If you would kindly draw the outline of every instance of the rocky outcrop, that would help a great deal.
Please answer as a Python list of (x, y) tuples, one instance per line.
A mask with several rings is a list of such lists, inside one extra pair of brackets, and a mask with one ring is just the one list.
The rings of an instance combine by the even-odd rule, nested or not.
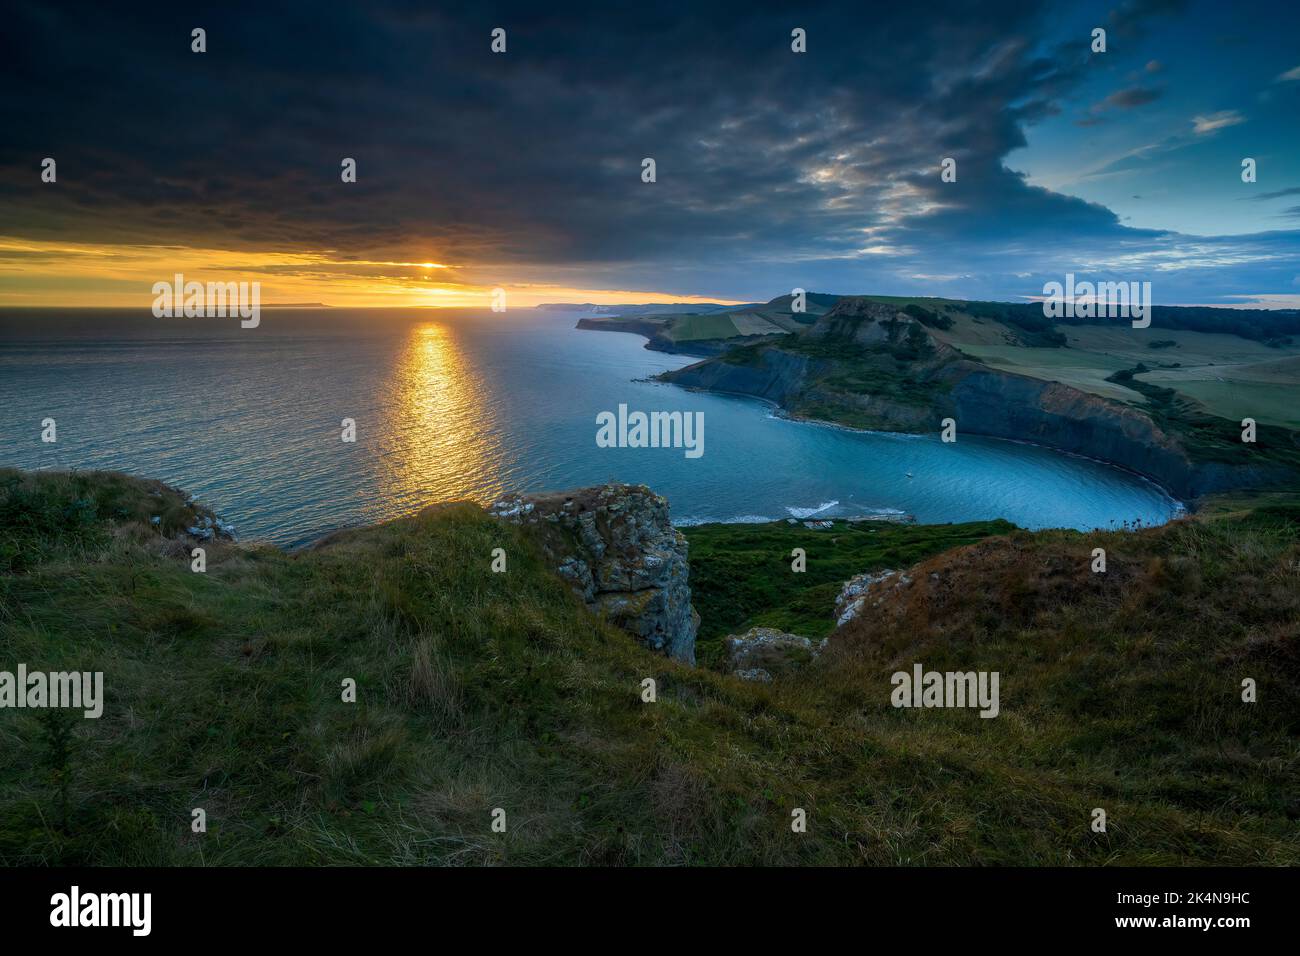
[(768, 627), (754, 627), (742, 634), (728, 636), (723, 640), (729, 668), (739, 679), (769, 682), (774, 676), (790, 672), (815, 658), (826, 641), (816, 644), (810, 639)]
[(535, 529), (558, 574), (567, 581), (590, 609), (633, 635), (644, 647), (693, 665), (699, 617), (691, 605), (686, 538), (670, 524), (668, 501), (645, 487), (614, 484), (561, 492), (513, 495), (495, 503), (489, 510), (496, 517)]
[(932, 339), (921, 324), (894, 305), (885, 304), (858, 297), (845, 297), (816, 321), (805, 333), (809, 338), (841, 341), (869, 347), (896, 344), (905, 341), (914, 325), (930, 347), (935, 349), (939, 343)]
[[(198, 507), (192, 499), (188, 499), (187, 506), (196, 509), (196, 519), (194, 523), (186, 527), (186, 533), (199, 540), (223, 540), (232, 541), (235, 537), (235, 526), (226, 522), (218, 516), (210, 512), (205, 513), (198, 511)], [(158, 519), (152, 519), (154, 523), (158, 523)]]
[(881, 602), (885, 591), (910, 584), (911, 578), (907, 573), (891, 570), (885, 570), (877, 572), (867, 572), (855, 576), (844, 584), (835, 606), (836, 627), (840, 627), (857, 618), (871, 600), (877, 607)]
[(919, 391), (938, 394), (946, 385), (924, 385), (944, 366), (958, 359), (956, 351), (932, 338), (921, 324), (895, 307), (853, 298), (843, 298), (802, 333), (794, 346), (788, 340), (756, 345), (661, 374), (658, 378), (682, 387), (754, 396), (774, 403), (796, 418), (827, 420), (873, 430), (919, 432), (935, 427), (936, 408), (916, 395), (900, 396), (886, 387), (869, 386), (897, 379), (898, 355), (911, 355), (912, 377)]

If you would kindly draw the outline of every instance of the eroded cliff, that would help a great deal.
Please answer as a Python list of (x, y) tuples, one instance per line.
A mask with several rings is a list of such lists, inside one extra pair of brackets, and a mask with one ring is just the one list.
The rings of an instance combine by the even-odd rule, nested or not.
[(1227, 455), (1200, 455), (1141, 409), (1058, 383), (1003, 371), (970, 359), (931, 336), (921, 323), (892, 305), (847, 297), (806, 331), (777, 341), (742, 347), (659, 377), (685, 387), (749, 395), (770, 401), (796, 416), (876, 430), (937, 433), (944, 418), (953, 417), (960, 433), (1030, 442), (1112, 463), (1149, 477), (1183, 500), (1230, 489), (1266, 487), (1297, 478), (1295, 469), (1245, 447), (1238, 461)]

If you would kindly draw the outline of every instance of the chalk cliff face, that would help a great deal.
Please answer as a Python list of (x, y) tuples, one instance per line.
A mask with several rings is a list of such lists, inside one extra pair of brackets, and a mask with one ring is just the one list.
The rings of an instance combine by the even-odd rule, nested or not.
[(1215, 462), (1194, 462), (1180, 443), (1139, 410), (1068, 386), (1002, 372), (964, 360), (944, 370), (943, 377), (951, 387), (945, 411), (959, 423), (959, 429), (982, 435), (1028, 441), (1117, 464), (1155, 480), (1179, 498), (1189, 499), (1213, 492), (1285, 481), (1290, 473), (1283, 469)]
[(1112, 463), (1151, 478), (1183, 500), (1235, 488), (1261, 487), (1295, 478), (1288, 468), (1193, 460), (1181, 443), (1139, 409), (1061, 384), (1010, 373), (971, 360), (925, 334), (924, 354), (907, 363), (911, 396), (898, 392), (895, 358), (880, 349), (898, 345), (916, 323), (892, 306), (844, 298), (793, 344), (776, 342), (665, 373), (659, 378), (687, 387), (749, 395), (769, 400), (798, 417), (825, 419), (871, 429), (937, 433), (943, 418), (953, 417), (960, 433), (1027, 441)]
[(695, 640), (700, 618), (691, 605), (686, 538), (670, 524), (668, 501), (645, 487), (617, 483), (563, 492), (512, 495), (495, 503), (488, 511), (501, 519), (537, 529), (547, 555), (554, 561), (555, 569), (592, 610), (633, 635), (643, 646), (692, 665), (695, 661)]

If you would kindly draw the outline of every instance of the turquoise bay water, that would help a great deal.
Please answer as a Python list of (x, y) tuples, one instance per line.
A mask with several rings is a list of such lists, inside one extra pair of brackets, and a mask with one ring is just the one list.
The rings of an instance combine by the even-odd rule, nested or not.
[[(884, 435), (788, 421), (754, 400), (690, 392), (644, 379), (694, 360), (648, 351), (638, 335), (575, 330), (575, 315), (514, 310), (504, 315), (475, 310), (337, 310), (264, 312), (258, 329), (243, 329), (232, 319), (155, 319), (147, 313), (94, 310), (64, 313), (13, 310), (0, 314), (0, 464), (28, 468), (107, 468), (164, 480), (194, 494), (236, 526), (240, 538), (300, 545), (329, 530), (404, 515), (435, 501), (470, 498), (484, 503), (507, 491), (567, 488), (613, 480), (644, 483), (668, 497), (677, 523), (904, 512), (923, 522), (951, 522), (1002, 517), (1026, 527), (1092, 528), (1167, 521), (1180, 506), (1150, 482), (1108, 466), (1033, 446), (968, 436), (946, 445), (933, 436)], [(596, 416), (623, 403), (631, 410), (703, 412), (705, 454), (688, 460), (681, 449), (598, 448)], [(58, 443), (40, 442), (41, 420), (56, 419)], [(356, 420), (357, 442), (340, 441), (342, 419)]]

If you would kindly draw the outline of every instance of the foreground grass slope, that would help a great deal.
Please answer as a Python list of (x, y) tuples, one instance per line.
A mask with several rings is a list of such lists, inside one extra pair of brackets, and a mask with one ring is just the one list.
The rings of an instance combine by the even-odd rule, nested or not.
[[(756, 864), (1166, 863), (1285, 864), (1300, 863), (1300, 554), (1295, 506), (1271, 504), (1146, 532), (1087, 535), (1009, 533), (930, 557), (907, 588), (833, 638), (826, 654), (793, 679), (757, 686), (653, 656), (593, 618), (547, 569), (526, 533), (462, 504), (342, 535), (294, 556), (271, 548), (209, 544), (207, 573), (192, 573), (182, 532), (195, 513), (178, 492), (116, 476), (0, 473), (0, 668), (104, 670), (107, 704), (99, 721), (0, 709), (0, 863), (9, 864), (648, 864)], [(889, 707), (889, 674), (916, 661), (930, 668), (1000, 670), (1002, 716)], [(1087, 571), (1092, 547), (1108, 549), (1108, 575)], [(1259, 681), (1259, 703), (1240, 703), (1241, 677)], [(790, 832), (791, 808), (808, 810), (808, 833)], [(488, 572), (494, 547), (507, 549), (508, 573)], [(208, 834), (190, 832), (192, 808), (207, 810)], [(658, 702), (641, 703), (642, 678), (658, 679)], [(1109, 813), (1107, 833), (1089, 830), (1093, 807)], [(341, 702), (340, 683), (357, 680), (358, 703)], [(490, 812), (505, 808), (508, 831), (492, 833)], [(693, 574), (708, 588), (708, 556)], [(772, 574), (790, 573), (786, 554)]]

